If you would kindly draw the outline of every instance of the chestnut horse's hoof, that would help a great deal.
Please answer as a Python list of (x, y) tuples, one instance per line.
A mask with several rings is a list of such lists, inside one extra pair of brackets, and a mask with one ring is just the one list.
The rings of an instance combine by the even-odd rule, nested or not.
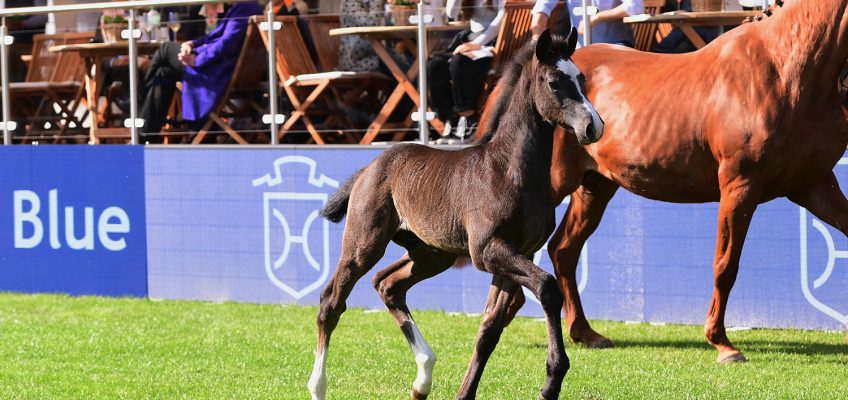
[(725, 352), (719, 353), (717, 360), (718, 364), (724, 364), (741, 363), (748, 362), (746, 358), (741, 352), (737, 351), (729, 351)]
[(425, 400), (428, 398), (428, 394), (422, 394), (417, 391), (414, 389), (412, 389), (411, 396), (412, 400)]
[(594, 349), (601, 349), (614, 347), (613, 342), (609, 339), (593, 331), (591, 331), (584, 335), (572, 336), (572, 340), (576, 343), (580, 343), (584, 344), (587, 348)]
[(592, 349), (600, 349), (611, 348), (615, 346), (611, 340), (604, 337), (601, 337), (596, 340), (585, 342), (586, 347)]

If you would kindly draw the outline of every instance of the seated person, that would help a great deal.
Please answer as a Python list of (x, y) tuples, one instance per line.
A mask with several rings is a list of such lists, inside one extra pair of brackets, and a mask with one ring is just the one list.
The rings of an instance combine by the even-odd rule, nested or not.
[[(679, 27), (674, 27), (672, 31), (661, 42), (656, 45), (652, 51), (660, 53), (681, 53), (690, 52), (696, 50), (695, 46), (687, 38)], [(692, 11), (691, 0), (666, 0), (666, 4), (661, 10), (661, 12), (670, 12), (679, 10), (684, 11)], [(695, 31), (707, 44), (720, 35), (721, 31), (721, 27), (694, 27)], [(742, 9), (738, 1), (734, 1), (737, 10)], [(725, 9), (730, 10), (734, 10), (726, 6)]]
[(153, 56), (143, 82), (142, 90), (143, 100), (140, 116), (145, 122), (141, 132), (148, 134), (155, 134), (161, 131), (175, 89), (176, 81), (183, 81), (182, 104), (183, 119), (199, 125), (219, 101), (230, 80), (243, 44), (250, 16), (262, 14), (263, 8), (258, 2), (241, 2), (234, 4), (220, 20), (217, 27), (209, 34), (181, 44), (176, 42), (164, 42)]
[[(371, 72), (380, 70), (380, 60), (367, 40), (359, 36), (342, 36), (339, 51), (339, 56), (337, 69), (341, 71)], [(385, 0), (342, 0), (340, 7), (340, 26), (345, 27), (372, 26), (380, 26), (385, 25)]]
[[(447, 143), (461, 141), (466, 137), (470, 137), (477, 120), (477, 109), (484, 82), (493, 61), (492, 47), (496, 40), (504, 14), (505, 0), (484, 0), (448, 0), (446, 8), (447, 16), (452, 19), (461, 19), (469, 22), (470, 27), (456, 36), (453, 42), (446, 51), (434, 54), (428, 62), (427, 73), (432, 107), (445, 125), (443, 137)], [(452, 132), (452, 126), (457, 126), (457, 132)]]
[[(631, 27), (623, 23), (622, 19), (628, 16), (642, 14), (644, 13), (644, 0), (591, 0), (588, 5), (597, 7), (599, 12), (590, 16), (590, 23), (592, 35), (592, 43), (603, 43), (618, 44), (633, 47), (634, 41)], [(586, 28), (583, 22), (583, 17), (572, 13), (572, 24), (577, 27), (579, 38), (578, 47), (584, 43), (583, 34)], [(575, 7), (582, 7), (582, 0), (568, 0), (568, 9), (573, 11)]]

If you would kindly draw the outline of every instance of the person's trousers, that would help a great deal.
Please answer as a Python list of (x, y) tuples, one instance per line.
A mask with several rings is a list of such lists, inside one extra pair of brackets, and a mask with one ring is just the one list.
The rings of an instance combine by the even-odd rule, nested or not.
[(492, 56), (474, 60), (459, 54), (442, 53), (433, 56), (428, 62), (428, 82), (431, 105), (441, 120), (447, 122), (454, 114), (477, 109), (479, 100), (485, 80), (492, 63)]
[(177, 82), (182, 80), (184, 67), (178, 58), (181, 43), (175, 42), (164, 42), (154, 54), (143, 82), (141, 93), (143, 97), (140, 116), (144, 121), (142, 133), (152, 134), (159, 133), (164, 125), (168, 110), (173, 98)]

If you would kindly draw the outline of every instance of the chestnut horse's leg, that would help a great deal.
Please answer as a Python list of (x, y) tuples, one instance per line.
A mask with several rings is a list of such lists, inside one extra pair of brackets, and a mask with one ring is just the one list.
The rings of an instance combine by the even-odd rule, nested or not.
[(714, 264), (715, 285), (711, 303), (705, 325), (705, 335), (708, 340), (720, 352), (717, 359), (718, 363), (741, 362), (746, 361), (744, 355), (732, 345), (726, 335), (724, 320), (729, 295), (736, 279), (743, 245), (753, 215), (758, 205), (758, 197), (746, 181), (738, 176), (721, 185), (721, 198), (719, 207), (716, 249)]
[(805, 208), (819, 219), (839, 230), (844, 234), (848, 236), (848, 201), (839, 186), (839, 184), (833, 172), (831, 172), (824, 180), (807, 190), (790, 195), (788, 198), (800, 206)]
[[(345, 302), (356, 282), (381, 259), (395, 229), (391, 220), (395, 215), (380, 207), (375, 200), (364, 204), (371, 204), (363, 214), (352, 213), (348, 215), (343, 237), (342, 251), (337, 268), (332, 278), (325, 287), (320, 296), (320, 307), (317, 319), (318, 333), (318, 342), (313, 369), (307, 385), (313, 400), (322, 400), (326, 398), (327, 383), (325, 370), (327, 353), (331, 335), (346, 307)], [(355, 209), (352, 205), (350, 209)]]
[(565, 298), (564, 305), (566, 327), (570, 336), (574, 342), (582, 343), (591, 348), (603, 348), (612, 347), (613, 343), (608, 339), (593, 330), (585, 316), (577, 286), (576, 271), (581, 251), (586, 241), (599, 225), (607, 205), (619, 187), (615, 183), (597, 174), (591, 174), (571, 196), (570, 203), (562, 221), (551, 239), (548, 251)]
[(529, 289), (539, 301), (545, 313), (548, 332), (548, 357), (546, 365), (547, 379), (541, 393), (541, 399), (557, 399), (561, 390), (562, 381), (569, 368), (569, 362), (563, 342), (560, 312), (563, 298), (555, 278), (534, 264), (524, 256), (515, 252), (506, 241), (491, 236), (485, 241), (475, 240), (473, 233), (469, 242), (477, 245), (472, 247), (471, 254), (476, 266), (480, 269), (503, 277)]
[(484, 317), (478, 335), (474, 352), (461, 386), (455, 399), (471, 399), (475, 398), (477, 388), (487, 361), (494, 350), (507, 323), (508, 311), (517, 293), (521, 293), (518, 286), (513, 282), (495, 274), (488, 296)]
[(448, 269), (454, 262), (457, 256), (419, 244), (397, 261), (385, 269), (377, 273), (373, 280), (374, 286), (388, 309), (397, 322), (411, 347), (418, 370), (416, 378), (413, 383), (412, 400), (426, 399), (431, 390), (432, 378), (432, 370), (437, 358), (419, 330), (406, 304), (406, 292), (418, 282), (436, 275)]

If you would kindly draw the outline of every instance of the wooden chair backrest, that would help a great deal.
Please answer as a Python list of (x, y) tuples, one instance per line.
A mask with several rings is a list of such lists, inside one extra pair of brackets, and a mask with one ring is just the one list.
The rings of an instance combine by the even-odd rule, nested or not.
[[(278, 16), (274, 19), (282, 24), (282, 28), (275, 31), (275, 36), (276, 66), (279, 77), (284, 82), (293, 76), (317, 73), (318, 71), (305, 43), (298, 27), (297, 17), (291, 16)], [(259, 30), (264, 43), (267, 49), (268, 43), (267, 31)], [(265, 17), (253, 17), (255, 25), (265, 21)]]
[[(657, 35), (659, 24), (642, 24), (636, 24), (632, 25), (633, 29), (634, 43), (634, 48), (643, 51), (651, 51), (658, 40)], [(658, 14), (667, 1), (664, 0), (644, 0), (645, 14)]]
[(338, 66), (339, 49), (341, 45), (341, 38), (338, 36), (333, 36), (329, 35), (329, 30), (341, 27), (339, 15), (308, 15), (300, 17), (307, 21), (308, 30), (312, 38), (313, 42), (318, 58), (317, 62), (320, 64), (321, 71), (332, 71)]
[(522, 47), (531, 37), (530, 26), (532, 18), (531, 11), (535, 3), (532, 1), (508, 1), (505, 5), (505, 12), (494, 48), (495, 55), (493, 61), (492, 69), (499, 74), (504, 63), (509, 60), (514, 52)]
[(87, 43), (94, 37), (94, 33), (82, 32), (80, 33), (43, 34), (38, 34), (33, 37), (32, 59), (26, 77), (26, 82), (59, 82), (71, 80), (82, 80), (83, 68), (83, 63), (78, 53), (72, 52), (55, 53), (49, 51), (50, 46)]
[(234, 92), (238, 92), (257, 93), (260, 89), (263, 79), (266, 75), (267, 67), (267, 54), (266, 49), (263, 45), (258, 33), (258, 26), (253, 23), (249, 23), (245, 34), (245, 38), (237, 60), (229, 83), (219, 102), (218, 106), (211, 111), (218, 113), (226, 105), (228, 100)]

